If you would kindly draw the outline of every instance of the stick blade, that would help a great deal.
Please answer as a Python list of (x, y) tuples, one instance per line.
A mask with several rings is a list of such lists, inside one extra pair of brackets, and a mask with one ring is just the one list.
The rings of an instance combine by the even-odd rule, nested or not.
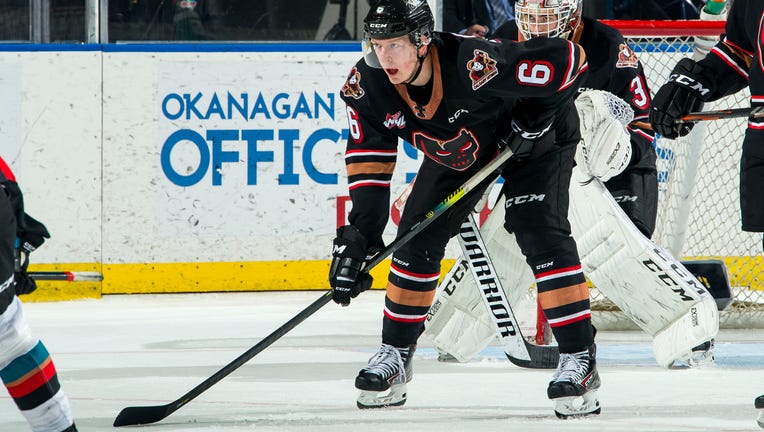
[(166, 405), (158, 406), (125, 407), (117, 416), (113, 424), (114, 427), (140, 425), (154, 423), (162, 420), (172, 413), (170, 404)]
[(531, 360), (520, 359), (513, 356), (509, 353), (505, 353), (510, 362), (522, 368), (539, 369), (556, 369), (559, 361), (559, 350), (557, 346), (549, 345), (536, 345), (526, 342), (525, 344)]

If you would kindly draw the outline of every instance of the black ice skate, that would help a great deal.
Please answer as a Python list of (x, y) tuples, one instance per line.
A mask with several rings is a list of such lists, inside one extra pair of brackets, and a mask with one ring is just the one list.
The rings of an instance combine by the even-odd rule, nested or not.
[(758, 420), (757, 419), (758, 425), (762, 428), (764, 428), (764, 395), (763, 395), (756, 397), (754, 404), (759, 413)]
[(379, 408), (404, 405), (406, 401), (406, 385), (413, 377), (412, 364), (412, 359), (416, 346), (412, 345), (404, 348), (394, 347), (383, 343), (379, 350), (369, 361), (368, 365), (360, 371), (354, 384), (361, 392), (357, 400), (357, 406), (362, 409), (373, 408)]
[(596, 367), (596, 347), (593, 345), (586, 350), (572, 354), (561, 353), (557, 369), (554, 374), (547, 390), (548, 397), (555, 402), (555, 413), (559, 418), (578, 417), (594, 414), (600, 414), (600, 406), (597, 397), (597, 391), (601, 383)]

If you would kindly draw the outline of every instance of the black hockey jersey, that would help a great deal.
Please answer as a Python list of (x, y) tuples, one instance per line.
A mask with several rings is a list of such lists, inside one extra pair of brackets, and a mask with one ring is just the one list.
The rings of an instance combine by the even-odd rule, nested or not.
[[(511, 115), (528, 128), (548, 124), (553, 118), (557, 141), (578, 141), (579, 134), (576, 114), (571, 121), (572, 101), (588, 67), (581, 47), (566, 40), (536, 40), (523, 43), (495, 41), (464, 37), (447, 33), (437, 33), (430, 51), (433, 67), (430, 100), (424, 104), (417, 102), (410, 92), (416, 90), (406, 85), (392, 85), (383, 70), (368, 67), (362, 59), (352, 69), (340, 92), (346, 104), (350, 131), (345, 157), (350, 194), (353, 204), (349, 220), (374, 244), (379, 244), (388, 216), (390, 200), (389, 187), (396, 159), (398, 138), (407, 140), (428, 158), (448, 168), (465, 173), (476, 172), (497, 154), (498, 140), (509, 134)], [(557, 115), (559, 110), (565, 110), (565, 115)]]
[(764, 63), (762, 55), (764, 32), (762, 32), (761, 24), (764, 17), (764, 3), (750, 0), (736, 0), (730, 10), (725, 28), (725, 32), (720, 41), (704, 59), (697, 62), (709, 72), (703, 75), (712, 80), (717, 88), (712, 88), (713, 94), (705, 100), (712, 101), (741, 90), (747, 85), (751, 87), (752, 102), (756, 105), (764, 105)]
[[(643, 66), (618, 30), (590, 18), (584, 17), (581, 24), (583, 28), (574, 39), (585, 50), (589, 67), (589, 73), (580, 90), (593, 89), (604, 90), (619, 96), (630, 104), (635, 111), (634, 121), (645, 121), (648, 115), (651, 98), (644, 73)], [(519, 33), (515, 21), (511, 20), (502, 25), (495, 33), (495, 37), (512, 40), (518, 40)]]
[[(641, 162), (654, 165), (655, 157), (643, 158), (644, 152), (653, 152), (652, 144), (654, 134), (647, 124), (651, 95), (644, 72), (643, 66), (632, 49), (618, 30), (587, 17), (583, 17), (580, 29), (574, 33), (573, 40), (582, 46), (586, 53), (589, 72), (580, 90), (594, 89), (607, 91), (618, 96), (630, 104), (634, 112), (634, 120), (628, 129), (632, 137), (632, 146), (635, 154), (632, 159), (633, 163)], [(495, 33), (495, 37), (518, 41), (519, 35), (515, 20), (511, 20), (502, 25)]]
[[(764, 106), (764, 7), (764, 2), (751, 0), (735, 0), (729, 12), (724, 34), (719, 42), (704, 59), (697, 62), (705, 79), (712, 83), (710, 90), (713, 94), (705, 100), (714, 100), (741, 91), (747, 84), (750, 89), (752, 107)], [(740, 168), (740, 201), (743, 231), (764, 232), (764, 199), (761, 192), (761, 186), (764, 182), (764, 120), (749, 120), (742, 148)]]

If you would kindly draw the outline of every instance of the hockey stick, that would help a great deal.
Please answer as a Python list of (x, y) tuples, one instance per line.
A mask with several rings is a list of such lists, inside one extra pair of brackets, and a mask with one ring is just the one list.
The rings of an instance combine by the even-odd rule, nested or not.
[(764, 107), (751, 108), (740, 108), (690, 113), (681, 117), (676, 123), (687, 122), (707, 121), (725, 119), (746, 117), (750, 119), (759, 119), (764, 118)]
[(471, 212), (460, 227), (458, 239), (464, 258), (470, 269), (485, 305), (493, 321), (496, 325), (498, 333), (505, 345), (505, 353), (510, 362), (520, 367), (540, 369), (556, 369), (559, 359), (559, 351), (556, 346), (531, 344), (524, 338), (517, 320), (507, 299), (506, 295), (475, 220), (474, 216)]
[[(332, 297), (331, 290), (327, 292), (276, 330), (228, 364), (178, 399), (165, 405), (153, 406), (127, 407), (120, 412), (113, 423), (114, 427), (155, 423), (165, 418), (195, 398), (244, 364), (313, 314), (330, 301)], [(404, 234), (398, 237), (365, 264), (364, 271), (369, 271), (427, 227), (431, 223), (460, 200), (471, 191), (477, 188), (488, 180), (494, 180), (499, 175), (500, 170), (512, 155), (511, 151), (506, 149), (426, 214), (424, 219), (414, 225)]]
[(103, 281), (103, 274), (96, 272), (80, 272), (58, 271), (43, 271), (39, 272), (27, 272), (28, 276), (37, 281), (69, 281), (78, 282), (99, 281)]

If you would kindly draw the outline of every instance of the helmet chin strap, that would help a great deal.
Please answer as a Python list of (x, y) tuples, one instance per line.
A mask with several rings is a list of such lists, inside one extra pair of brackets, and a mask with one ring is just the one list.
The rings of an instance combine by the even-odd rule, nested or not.
[(404, 81), (404, 84), (410, 84), (417, 79), (422, 69), (423, 63), (429, 52), (430, 46), (428, 43), (427, 49), (424, 55), (422, 56), (417, 55), (417, 68), (408, 79)]

